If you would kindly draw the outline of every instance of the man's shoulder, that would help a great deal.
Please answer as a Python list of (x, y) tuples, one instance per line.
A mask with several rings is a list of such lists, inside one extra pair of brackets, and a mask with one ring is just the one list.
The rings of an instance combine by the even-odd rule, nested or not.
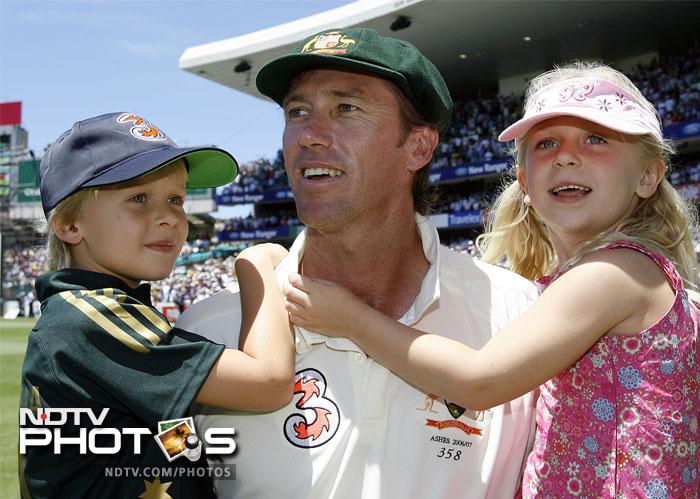
[(531, 305), (537, 298), (536, 288), (530, 281), (511, 271), (494, 265), (481, 262), (477, 258), (464, 254), (457, 253), (441, 245), (441, 269), (440, 276), (442, 289), (461, 296), (466, 307), (475, 315), (493, 324), (496, 331), (500, 330), (509, 322), (517, 317)]
[(176, 326), (181, 329), (199, 334), (213, 341), (237, 348), (241, 317), (240, 293), (237, 284), (233, 284), (223, 290), (192, 305), (182, 314), (177, 319)]
[(458, 272), (460, 278), (464, 279), (465, 283), (470, 283), (476, 285), (480, 284), (496, 288), (507, 289), (529, 293), (536, 293), (536, 289), (532, 282), (513, 272), (502, 267), (480, 261), (478, 258), (462, 253), (454, 251), (447, 247), (440, 245), (440, 256), (444, 267), (450, 271), (454, 271)]

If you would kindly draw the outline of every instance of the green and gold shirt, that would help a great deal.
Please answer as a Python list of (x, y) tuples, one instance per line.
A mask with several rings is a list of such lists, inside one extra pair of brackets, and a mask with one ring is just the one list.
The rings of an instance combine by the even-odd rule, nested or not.
[[(212, 491), (204, 457), (194, 462), (181, 455), (170, 462), (155, 437), (161, 429), (159, 422), (187, 417), (191, 404), (224, 347), (174, 327), (151, 304), (148, 284), (132, 289), (116, 277), (88, 271), (65, 269), (40, 276), (36, 282), (37, 297), (42, 301), (42, 315), (29, 336), (22, 372), (21, 408), (26, 409), (20, 430), (33, 428), (38, 434), (27, 435), (25, 452), (20, 448), (20, 483), (23, 496), (35, 498), (61, 497), (172, 498), (211, 497)], [(135, 435), (124, 432), (124, 428), (147, 428), (151, 434)], [(75, 411), (56, 411), (56, 409), (86, 409), (76, 422)], [(95, 422), (88, 416), (88, 408), (96, 416), (105, 415), (104, 420)]]

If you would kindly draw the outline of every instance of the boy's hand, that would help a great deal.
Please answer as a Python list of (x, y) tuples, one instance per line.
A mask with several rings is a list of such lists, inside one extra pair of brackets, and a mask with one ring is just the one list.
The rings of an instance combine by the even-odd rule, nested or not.
[(362, 302), (353, 294), (345, 288), (329, 281), (305, 277), (293, 272), (289, 277), (289, 285), (285, 286), (285, 293), (287, 300), (286, 307), (292, 322), (297, 325), (313, 331), (321, 332), (329, 336), (352, 336), (352, 323), (367, 305)]
[(289, 252), (283, 247), (277, 244), (267, 243), (262, 243), (246, 248), (240, 253), (236, 259), (248, 260), (254, 263), (258, 263), (263, 262), (271, 264), (274, 269)]

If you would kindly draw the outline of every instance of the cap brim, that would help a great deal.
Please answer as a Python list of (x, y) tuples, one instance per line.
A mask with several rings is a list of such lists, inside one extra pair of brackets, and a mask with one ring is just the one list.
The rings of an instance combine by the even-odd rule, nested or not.
[(291, 87), (292, 81), (297, 75), (304, 71), (319, 68), (333, 68), (348, 69), (371, 73), (388, 79), (397, 84), (408, 98), (412, 99), (412, 94), (406, 78), (401, 74), (385, 67), (368, 62), (329, 55), (307, 54), (290, 54), (271, 61), (261, 68), (256, 77), (256, 86), (261, 93), (269, 97), (281, 106)]
[(229, 183), (235, 178), (238, 172), (238, 166), (234, 157), (225, 150), (213, 147), (203, 147), (177, 148), (167, 147), (162, 149), (152, 150), (131, 158), (115, 165), (108, 170), (84, 184), (80, 187), (92, 187), (113, 184), (128, 181), (154, 171), (178, 159), (186, 159), (188, 166), (188, 179), (187, 188), (204, 188), (215, 187)]
[(562, 116), (573, 116), (581, 118), (614, 130), (620, 132), (632, 135), (638, 135), (651, 134), (652, 132), (645, 127), (625, 119), (621, 119), (603, 111), (587, 108), (558, 108), (557, 111), (536, 114), (528, 118), (524, 118), (514, 123), (508, 127), (498, 136), (498, 140), (502, 142), (506, 142), (523, 138), (534, 126), (543, 121), (552, 118)]

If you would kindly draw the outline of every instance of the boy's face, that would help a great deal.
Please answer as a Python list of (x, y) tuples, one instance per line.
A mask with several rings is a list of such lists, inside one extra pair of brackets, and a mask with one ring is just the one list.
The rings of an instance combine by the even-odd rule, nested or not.
[(122, 186), (100, 190), (95, 198), (91, 196), (81, 216), (74, 224), (82, 239), (79, 244), (72, 246), (71, 251), (77, 268), (110, 274), (122, 279), (133, 288), (143, 281), (160, 280), (170, 274), (188, 234), (188, 222), (183, 208), (186, 177), (181, 170), (184, 166), (172, 166)]

